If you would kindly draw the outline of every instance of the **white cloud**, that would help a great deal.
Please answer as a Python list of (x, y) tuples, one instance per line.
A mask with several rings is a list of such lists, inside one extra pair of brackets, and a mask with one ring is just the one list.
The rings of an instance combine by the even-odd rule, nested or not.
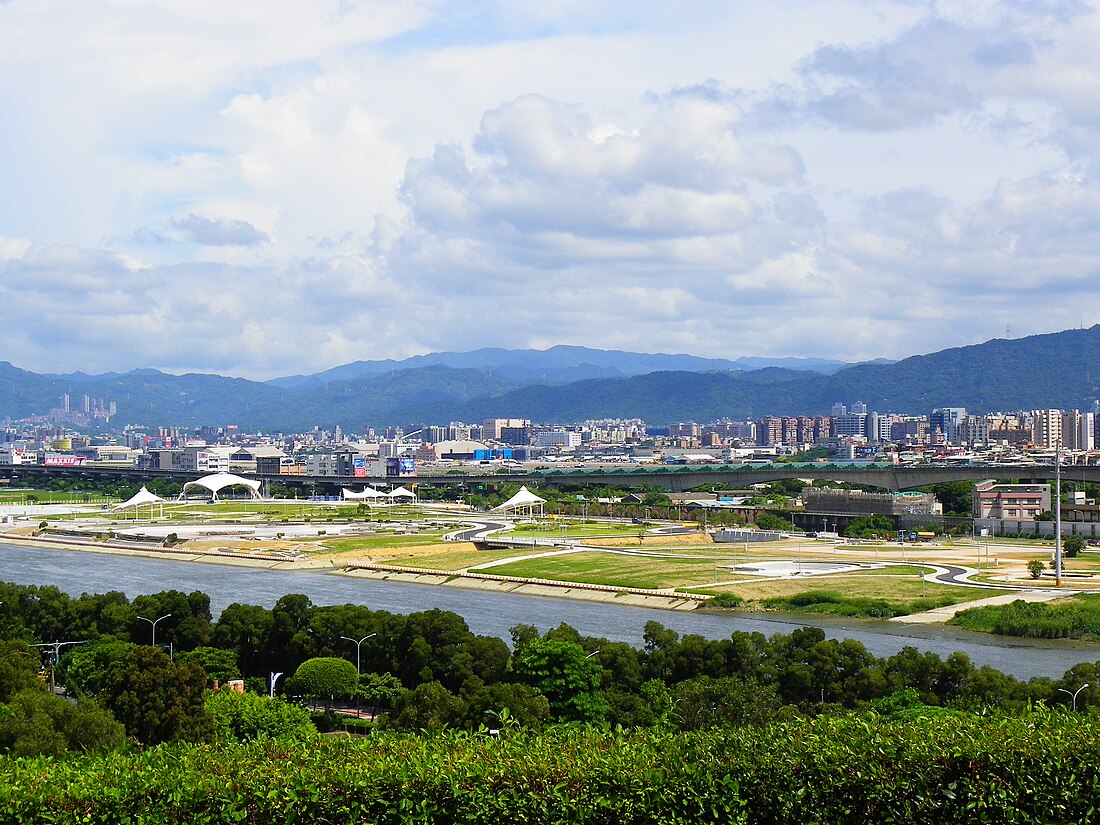
[(310, 371), (357, 358), (394, 357), (435, 349), (568, 343), (718, 355), (897, 356), (999, 334), (1073, 326), (1097, 299), (1099, 174), (1100, 15), (1091, 4), (1072, 2), (827, 2), (735, 4), (424, 2), (178, 4), (99, 0), (77, 5), (19, 0), (0, 4), (0, 138), (0, 298), (18, 320), (4, 330), (2, 359), (48, 371), (156, 366), (268, 375)]

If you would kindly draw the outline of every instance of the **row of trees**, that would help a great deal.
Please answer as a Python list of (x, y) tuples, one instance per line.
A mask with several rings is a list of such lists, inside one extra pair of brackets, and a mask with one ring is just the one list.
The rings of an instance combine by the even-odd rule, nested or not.
[[(566, 624), (543, 633), (523, 623), (512, 629), (512, 649), (499, 638), (474, 635), (460, 616), (440, 609), (400, 615), (356, 605), (316, 606), (305, 595), (284, 595), (272, 608), (234, 603), (214, 622), (206, 594), (169, 591), (128, 599), (120, 593), (69, 597), (53, 588), (0, 585), (0, 630), (13, 650), (0, 658), (0, 695), (11, 697), (38, 675), (39, 655), (28, 642), (74, 641), (57, 663), (59, 680), (79, 696), (96, 697), (139, 739), (153, 742), (171, 735), (155, 728), (156, 719), (175, 718), (166, 730), (206, 731), (191, 713), (201, 713), (203, 691), (210, 681), (242, 678), (255, 693), (267, 693), (271, 671), (291, 676), (279, 689), (293, 695), (356, 697), (369, 707), (390, 708), (388, 724), (408, 728), (488, 725), (506, 711), (511, 722), (528, 725), (577, 721), (628, 726), (666, 724), (687, 727), (731, 719), (758, 720), (782, 713), (815, 714), (830, 709), (853, 709), (910, 688), (924, 704), (969, 709), (994, 706), (1014, 711), (1033, 703), (1060, 704), (1083, 683), (1100, 686), (1100, 671), (1095, 664), (1078, 665), (1060, 680), (1041, 678), (1022, 681), (954, 654), (945, 659), (909, 648), (887, 658), (874, 657), (859, 642), (826, 639), (821, 629), (808, 628), (770, 637), (738, 631), (719, 641), (679, 634), (654, 621), (646, 624), (643, 648), (581, 635)], [(168, 616), (157, 625), (157, 641), (175, 655), (150, 647), (150, 626), (136, 617)], [(1089, 687), (1078, 696), (1078, 708), (1100, 704), (1100, 687)], [(158, 691), (170, 695), (158, 705), (147, 698)], [(149, 707), (144, 717), (131, 707)]]

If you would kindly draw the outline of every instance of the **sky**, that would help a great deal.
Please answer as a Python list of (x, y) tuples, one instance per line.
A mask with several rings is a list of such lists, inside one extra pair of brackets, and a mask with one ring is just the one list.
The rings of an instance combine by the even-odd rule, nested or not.
[(318, 371), (351, 361), (490, 347), (543, 348), (558, 344), (719, 357), (887, 358), (1100, 323), (1100, 11), (1096, 3), (1052, 0), (927, 2), (876, 0), (752, 2), (346, 0), (213, 2), (0, 0), (0, 359), (42, 373), (122, 371), (147, 367), (263, 378)]

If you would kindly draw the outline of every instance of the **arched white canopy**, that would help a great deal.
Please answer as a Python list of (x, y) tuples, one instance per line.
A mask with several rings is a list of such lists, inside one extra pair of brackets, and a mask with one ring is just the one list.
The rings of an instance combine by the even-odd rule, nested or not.
[(391, 499), (406, 498), (415, 499), (417, 495), (403, 486), (400, 486), (387, 494)]
[(164, 500), (152, 493), (143, 485), (136, 494), (126, 501), (113, 506), (112, 510), (117, 510), (149, 504), (162, 503)]
[(507, 501), (491, 510), (494, 512), (517, 511), (526, 511), (528, 514), (533, 513), (536, 508), (541, 515), (542, 507), (546, 500), (530, 492), (525, 486), (521, 486), (520, 490)]
[(218, 492), (227, 487), (242, 486), (249, 490), (251, 499), (260, 499), (259, 489), (262, 483), (258, 480), (247, 479), (230, 473), (216, 473), (195, 481), (186, 483), (180, 494), (180, 500), (185, 499), (187, 493), (190, 488), (198, 487), (208, 490), (211, 494), (214, 501), (218, 500)]

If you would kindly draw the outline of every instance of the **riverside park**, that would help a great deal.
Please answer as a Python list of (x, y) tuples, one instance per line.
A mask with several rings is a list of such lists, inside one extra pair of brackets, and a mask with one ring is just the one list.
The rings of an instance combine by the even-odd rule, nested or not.
[(453, 503), (406, 500), (378, 502), (300, 499), (150, 500), (132, 504), (88, 495), (7, 490), (0, 494), (0, 542), (284, 570), (323, 569), (349, 576), (582, 599), (678, 610), (776, 611), (929, 624), (952, 622), (966, 608), (1003, 606), (1019, 601), (1080, 608), (1100, 599), (1100, 550), (1087, 547), (1073, 558), (1063, 558), (1061, 587), (1053, 578), (1053, 542), (1018, 539), (932, 536), (913, 541), (858, 539), (827, 533), (765, 532), (744, 528), (705, 528), (695, 521), (565, 516), (535, 509), (494, 511)]

